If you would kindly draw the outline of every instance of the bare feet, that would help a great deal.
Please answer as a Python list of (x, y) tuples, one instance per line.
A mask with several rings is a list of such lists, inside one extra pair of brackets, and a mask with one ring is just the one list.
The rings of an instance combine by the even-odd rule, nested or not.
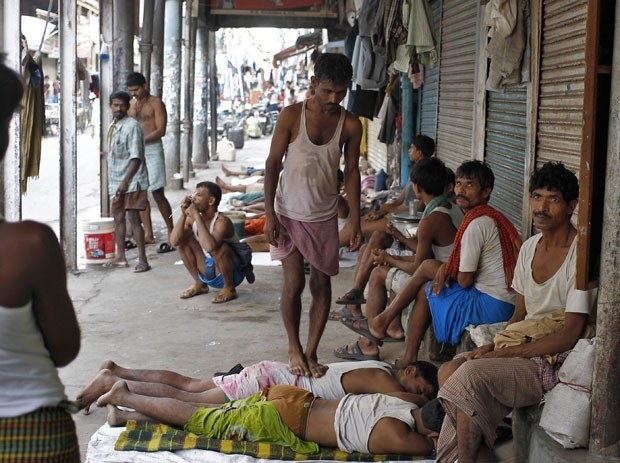
[(324, 375), (328, 369), (328, 367), (319, 363), (317, 359), (306, 356), (307, 363), (309, 368), (311, 372), (312, 377), (317, 378), (324, 376)]
[(309, 377), (313, 375), (308, 365), (306, 357), (302, 351), (298, 349), (294, 351), (289, 349), (289, 371), (293, 374), (299, 376), (304, 376)]
[(218, 176), (216, 176), (215, 179), (215, 183), (219, 186), (221, 187), (226, 185), (226, 183)]
[(83, 414), (89, 414), (91, 404), (95, 402), (99, 397), (109, 391), (111, 388), (119, 378), (113, 374), (111, 370), (104, 368), (99, 371), (95, 377), (77, 396), (76, 400), (83, 409)]
[(119, 409), (114, 405), (108, 403), (107, 408), (108, 412), (107, 416), (107, 420), (108, 424), (112, 427), (125, 426), (127, 423), (127, 416), (126, 418), (127, 413)]
[(144, 238), (145, 244), (155, 244), (156, 242), (156, 238), (155, 240), (154, 236), (145, 236), (145, 240)]
[(107, 404), (118, 405), (124, 405), (123, 397), (131, 393), (125, 380), (117, 380), (107, 393), (104, 394), (97, 399), (97, 406), (102, 407), (109, 405)]

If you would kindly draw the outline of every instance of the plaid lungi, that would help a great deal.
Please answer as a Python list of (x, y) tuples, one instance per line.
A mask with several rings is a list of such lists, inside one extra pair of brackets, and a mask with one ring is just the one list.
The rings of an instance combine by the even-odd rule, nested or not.
[(77, 436), (74, 422), (66, 408), (56, 407), (43, 407), (33, 412), (16, 417), (6, 418), (0, 418), (0, 463), (32, 463), (36, 462), (55, 463), (80, 463), (80, 457)]

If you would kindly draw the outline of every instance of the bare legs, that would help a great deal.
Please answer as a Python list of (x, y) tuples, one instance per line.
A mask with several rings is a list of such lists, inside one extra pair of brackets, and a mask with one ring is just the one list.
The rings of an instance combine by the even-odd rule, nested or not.
[(126, 214), (132, 228), (133, 236), (136, 242), (138, 253), (138, 266), (144, 266), (148, 267), (148, 263), (145, 250), (145, 245), (144, 230), (141, 224), (139, 213), (137, 210), (129, 210), (125, 211), (122, 207), (115, 205), (114, 197), (111, 202), (111, 210), (114, 218), (115, 226), (115, 240), (116, 256), (114, 260), (114, 266), (121, 267), (128, 267), (125, 252), (125, 241), (126, 229), (125, 218)]
[[(173, 228), (172, 211), (170, 204), (164, 193), (164, 187), (151, 192), (161, 214), (166, 226), (168, 235), (167, 240), (169, 243), (169, 237)], [(147, 204), (147, 209), (140, 212), (140, 220), (144, 227), (145, 241), (147, 244), (151, 244), (155, 243), (151, 217), (151, 208), (150, 204)]]
[(301, 295), (305, 286), (305, 277), (303, 267), (303, 256), (295, 249), (291, 254), (282, 260), (282, 264), (284, 279), (282, 288), (281, 305), (281, 313), (288, 340), (289, 371), (295, 375), (320, 377), (326, 372), (326, 367), (318, 363), (317, 350), (328, 316), (331, 297), (331, 284), (330, 277), (312, 267), (310, 277), (310, 288), (312, 296), (312, 301), (310, 309), (310, 321), (307, 345), (305, 353), (302, 348), (299, 334), (301, 313)]

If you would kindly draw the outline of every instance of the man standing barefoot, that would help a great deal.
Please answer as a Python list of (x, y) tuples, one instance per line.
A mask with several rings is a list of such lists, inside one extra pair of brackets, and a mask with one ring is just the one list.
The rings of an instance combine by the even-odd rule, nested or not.
[[(345, 189), (350, 208), (350, 219), (343, 230), (350, 238), (349, 251), (358, 250), (362, 241), (359, 212), (360, 176), (358, 164), (362, 130), (360, 120), (339, 105), (346, 95), (352, 75), (352, 68), (347, 58), (342, 54), (326, 53), (319, 56), (315, 65), (315, 73), (311, 81), (315, 94), (314, 98), (283, 108), (273, 136), (269, 155), (266, 161), (265, 182), (265, 199), (266, 219), (264, 231), (271, 248), (271, 259), (281, 260), (284, 277), (281, 300), (281, 311), (288, 338), (289, 369), (296, 375), (321, 377), (327, 368), (317, 362), (317, 349), (328, 317), (331, 300), (331, 277), (339, 271), (337, 208), (339, 191), (337, 174), (341, 156), (344, 151), (344, 166)], [(305, 286), (304, 259), (310, 264), (310, 288), (312, 297), (308, 338), (305, 352), (301, 345), (299, 334), (301, 311), (301, 295)]]
[[(138, 121), (144, 132), (146, 167), (149, 179), (149, 189), (165, 222), (168, 234), (167, 242), (161, 244), (158, 252), (169, 252), (175, 250), (169, 243), (169, 239), (173, 226), (171, 206), (164, 194), (164, 188), (166, 184), (165, 164), (162, 140), (166, 132), (167, 116), (165, 105), (159, 98), (149, 93), (145, 77), (141, 73), (133, 72), (128, 75), (127, 82), (128, 92), (132, 97), (128, 114)], [(140, 214), (145, 231), (145, 243), (155, 243), (150, 214), (150, 205), (147, 205), (147, 209)]]

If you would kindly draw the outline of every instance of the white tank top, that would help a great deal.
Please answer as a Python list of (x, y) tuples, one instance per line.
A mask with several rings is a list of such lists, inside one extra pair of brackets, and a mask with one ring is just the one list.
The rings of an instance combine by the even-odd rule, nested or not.
[(32, 301), (22, 307), (10, 309), (0, 306), (0, 418), (20, 416), (45, 406), (55, 406), (66, 399), (64, 388), (58, 376), (57, 370), (50, 357), (32, 311)]
[(331, 140), (323, 145), (316, 145), (308, 138), (306, 123), (306, 102), (304, 101), (302, 108), (299, 133), (294, 141), (288, 145), (283, 169), (278, 182), (275, 200), (275, 211), (284, 216), (298, 221), (309, 222), (317, 222), (329, 219), (337, 214), (338, 188), (337, 173), (341, 156), (340, 137), (345, 117), (345, 111), (342, 107), (337, 127)]

